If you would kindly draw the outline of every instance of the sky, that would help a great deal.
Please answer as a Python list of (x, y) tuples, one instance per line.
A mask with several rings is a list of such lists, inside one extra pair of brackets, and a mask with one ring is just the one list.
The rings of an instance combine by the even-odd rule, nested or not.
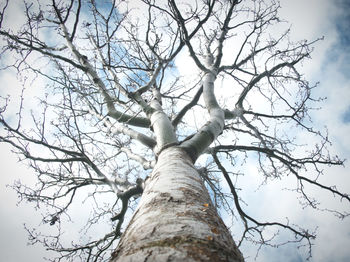
[[(350, 141), (348, 137), (350, 132), (350, 35), (350, 1), (346, 0), (292, 0), (283, 0), (280, 16), (291, 23), (292, 39), (313, 39), (324, 36), (324, 40), (317, 44), (311, 60), (304, 64), (303, 73), (313, 82), (321, 82), (315, 91), (317, 95), (327, 97), (321, 110), (316, 111), (313, 115), (314, 125), (322, 128), (327, 125), (330, 139), (333, 143), (332, 152), (343, 158), (350, 159)], [(40, 212), (36, 212), (31, 206), (23, 204), (16, 206), (17, 200), (15, 192), (5, 185), (12, 184), (14, 180), (20, 179), (24, 181), (31, 182), (30, 176), (31, 172), (12, 155), (8, 146), (0, 144), (0, 162), (2, 167), (0, 185), (0, 242), (1, 260), (6, 262), (27, 261), (44, 261), (42, 257), (48, 255), (40, 245), (32, 246), (27, 246), (27, 235), (23, 227), (24, 223), (31, 227), (40, 224)], [(310, 261), (325, 262), (338, 261), (350, 261), (350, 217), (343, 220), (336, 219), (333, 215), (322, 212), (315, 212), (309, 209), (301, 210), (294, 206), (296, 202), (292, 195), (286, 194), (280, 196), (281, 201), (273, 204), (272, 200), (276, 197), (273, 190), (276, 185), (272, 184), (265, 188), (263, 194), (264, 198), (256, 202), (256, 206), (250, 206), (262, 215), (266, 210), (272, 211), (275, 216), (288, 216), (303, 224), (313, 227), (318, 226), (317, 237), (313, 250), (313, 256)], [(304, 261), (305, 255), (302, 251), (288, 246), (284, 246), (277, 249), (271, 248), (263, 248), (256, 260), (260, 262), (271, 261), (282, 261), (291, 262)], [(346, 161), (346, 166), (327, 169), (328, 176), (323, 181), (337, 184), (340, 191), (345, 192), (350, 192), (349, 165)], [(314, 192), (327, 204), (349, 211), (350, 207), (349, 203), (339, 203), (321, 193)], [(255, 251), (251, 252), (248, 247), (243, 247), (242, 252), (249, 257), (249, 261), (254, 261)], [(13, 79), (1, 88), (7, 88), (15, 83)], [(16, 16), (15, 12), (11, 15)]]

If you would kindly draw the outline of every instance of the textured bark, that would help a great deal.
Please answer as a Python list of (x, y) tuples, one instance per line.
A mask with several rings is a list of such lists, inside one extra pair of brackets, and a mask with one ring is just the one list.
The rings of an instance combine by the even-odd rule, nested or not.
[(231, 235), (219, 216), (197, 171), (194, 167), (190, 158), (181, 148), (171, 147), (161, 152), (157, 163), (150, 177), (146, 181), (144, 192), (140, 201), (139, 206), (122, 237), (118, 246), (112, 257), (112, 262), (119, 261), (136, 261), (182, 261), (243, 261), (242, 255), (232, 239)]

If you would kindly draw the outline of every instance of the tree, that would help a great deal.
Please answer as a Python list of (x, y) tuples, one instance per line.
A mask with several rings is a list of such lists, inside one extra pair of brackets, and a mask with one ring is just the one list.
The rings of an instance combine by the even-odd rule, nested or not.
[[(282, 32), (278, 15), (279, 3), (274, 1), (188, 1), (182, 2), (141, 0), (133, 7), (134, 1), (53, 1), (49, 3), (42, 1), (24, 2), (25, 20), (21, 28), (14, 30), (7, 22), (8, 0), (1, 6), (0, 31), (3, 41), (1, 56), (3, 70), (16, 70), (17, 75), (23, 79), (24, 88), (19, 100), (18, 112), (14, 114), (9, 97), (2, 96), (1, 116), (0, 121), (3, 127), (0, 141), (11, 145), (22, 161), (26, 160), (37, 173), (37, 183), (35, 187), (18, 183), (13, 186), (20, 198), (48, 208), (42, 221), (58, 228), (56, 235), (44, 236), (28, 228), (31, 242), (40, 242), (48, 248), (59, 253), (57, 260), (107, 261), (113, 249), (112, 261), (133, 261), (137, 259), (153, 261), (171, 260), (202, 261), (242, 261), (243, 257), (237, 248), (244, 240), (259, 245), (278, 245), (276, 236), (269, 237), (267, 231), (285, 229), (295, 236), (287, 242), (298, 242), (311, 248), (315, 233), (287, 221), (261, 221), (245, 212), (239, 192), (240, 169), (248, 157), (256, 160), (256, 167), (266, 181), (292, 176), (295, 180), (293, 189), (303, 205), (318, 209), (320, 204), (307, 193), (310, 185), (349, 202), (349, 195), (319, 181), (324, 165), (342, 165), (344, 161), (328, 153), (329, 141), (327, 135), (313, 129), (308, 113), (321, 98), (314, 98), (310, 92), (318, 85), (311, 85), (299, 71), (301, 63), (310, 57), (314, 44), (320, 40), (291, 42), (288, 30)], [(72, 205), (83, 197), (87, 206), (91, 205), (92, 213), (84, 228), (84, 232), (91, 231), (98, 222), (110, 225), (110, 231), (96, 239), (84, 239), (67, 247), (62, 229), (69, 219)], [(240, 237), (235, 236), (236, 243), (217, 212), (228, 214), (240, 221), (242, 232)], [(39, 107), (29, 112), (25, 93), (38, 84), (43, 84)], [(185, 75), (181, 62), (184, 56), (189, 56), (198, 69)], [(313, 148), (299, 139), (290, 129), (300, 131), (311, 141), (315, 141)], [(135, 208), (135, 201), (139, 203), (131, 218), (127, 209)], [(329, 210), (342, 217), (349, 215), (335, 210)], [(124, 220), (131, 220), (124, 226)]]

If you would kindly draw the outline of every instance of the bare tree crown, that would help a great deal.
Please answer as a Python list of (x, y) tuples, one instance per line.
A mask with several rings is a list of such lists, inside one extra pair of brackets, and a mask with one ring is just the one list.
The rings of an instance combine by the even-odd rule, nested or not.
[[(48, 207), (43, 221), (57, 227), (57, 235), (43, 236), (28, 228), (32, 242), (39, 241), (49, 249), (59, 252), (57, 261), (79, 257), (87, 261), (101, 261), (107, 259), (122, 233), (124, 220), (128, 217), (128, 206), (133, 207), (138, 196), (142, 193), (144, 181), (163, 150), (175, 146), (184, 149), (196, 165), (211, 194), (213, 201), (222, 211), (240, 220), (241, 235), (237, 242), (250, 241), (259, 245), (271, 243), (265, 236), (266, 228), (283, 228), (295, 235), (294, 241), (311, 246), (315, 233), (287, 222), (279, 221), (261, 221), (246, 212), (238, 190), (242, 166), (248, 156), (256, 159), (257, 168), (266, 181), (291, 176), (296, 180), (293, 189), (304, 205), (319, 209), (319, 203), (309, 195), (306, 188), (311, 185), (342, 200), (350, 201), (349, 195), (339, 191), (335, 186), (321, 184), (318, 179), (323, 173), (323, 165), (343, 165), (343, 160), (330, 155), (328, 136), (314, 129), (308, 113), (323, 99), (313, 97), (312, 90), (318, 85), (309, 83), (299, 71), (303, 62), (310, 58), (315, 43), (320, 40), (292, 42), (289, 38), (289, 30), (281, 30), (282, 21), (278, 16), (279, 5), (277, 1), (200, 0), (186, 1), (156, 1), (150, 0), (130, 1), (60, 0), (23, 2), (23, 26), (12, 29), (10, 7), (14, 3), (8, 0), (0, 4), (1, 70), (15, 72), (25, 85), (15, 114), (10, 97), (1, 94), (0, 121), (2, 127), (0, 141), (11, 145), (21, 160), (25, 160), (37, 172), (37, 184), (33, 188), (17, 182), (13, 187), (21, 199), (34, 203), (38, 207)], [(62, 226), (70, 220), (70, 208), (75, 199), (85, 197), (93, 212), (83, 228), (87, 231), (102, 221), (110, 226), (110, 231), (98, 239), (76, 242), (71, 247), (61, 242)], [(27, 110), (32, 106), (25, 96), (40, 83), (44, 91), (33, 111)], [(313, 147), (296, 137), (298, 131), (315, 143)], [(333, 210), (340, 217), (349, 215)]]

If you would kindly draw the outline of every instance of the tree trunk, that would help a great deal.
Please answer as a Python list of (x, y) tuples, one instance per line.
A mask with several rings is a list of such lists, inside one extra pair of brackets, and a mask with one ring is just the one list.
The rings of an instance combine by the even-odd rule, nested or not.
[(200, 176), (192, 163), (191, 159), (181, 148), (171, 147), (161, 152), (156, 165), (151, 175), (146, 181), (145, 188), (139, 206), (124, 233), (115, 252), (112, 256), (112, 262), (119, 261), (125, 262), (152, 261), (158, 262), (165, 261), (216, 261), (243, 261), (242, 255), (236, 246), (228, 230), (219, 216), (211, 201), (208, 193)]

